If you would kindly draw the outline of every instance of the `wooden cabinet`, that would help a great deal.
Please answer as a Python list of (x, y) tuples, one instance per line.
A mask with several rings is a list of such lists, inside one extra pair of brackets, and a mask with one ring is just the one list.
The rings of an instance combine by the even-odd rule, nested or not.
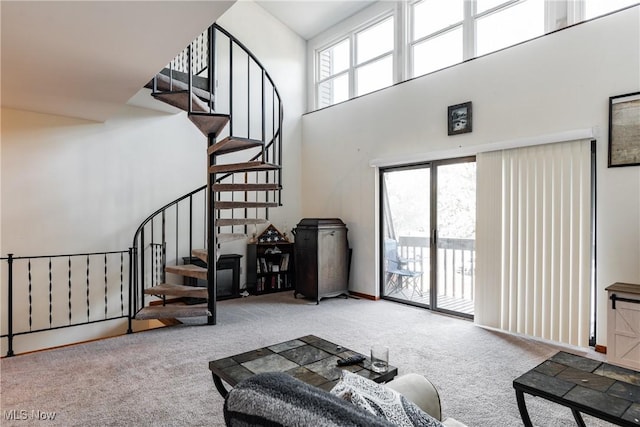
[(313, 299), (318, 303), (322, 298), (348, 294), (349, 254), (346, 225), (339, 219), (306, 218), (301, 220), (294, 231), (295, 237), (295, 290), (294, 297), (300, 294)]
[(615, 283), (606, 288), (608, 296), (607, 339), (607, 360), (610, 364), (614, 364), (635, 370), (640, 370), (640, 284)]
[(259, 294), (275, 292), (280, 292), (294, 289), (293, 260), (294, 256), (293, 252), (293, 244), (288, 242), (270, 243), (257, 243), (248, 244), (247, 249), (247, 287), (250, 292), (254, 294)]

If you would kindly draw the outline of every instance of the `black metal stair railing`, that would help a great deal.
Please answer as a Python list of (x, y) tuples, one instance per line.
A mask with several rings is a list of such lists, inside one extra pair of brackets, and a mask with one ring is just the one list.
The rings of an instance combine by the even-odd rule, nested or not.
[[(133, 244), (133, 258), (132, 301), (134, 314), (147, 305), (144, 290), (157, 285), (166, 278), (153, 272), (159, 265), (154, 256), (159, 248), (164, 251), (160, 257), (163, 270), (167, 265), (180, 264), (182, 259), (190, 257), (192, 249), (213, 248), (211, 261), (217, 247), (216, 234), (221, 233), (236, 233), (239, 226), (244, 234), (249, 232), (247, 224), (216, 226), (216, 219), (269, 218), (268, 207), (244, 208), (217, 210), (215, 204), (221, 202), (254, 202), (260, 204), (281, 205), (282, 155), (282, 135), (283, 109), (280, 95), (272, 79), (262, 64), (241, 42), (217, 24), (213, 24), (160, 72), (169, 79), (168, 91), (179, 91), (187, 85), (190, 100), (195, 96), (206, 105), (207, 111), (193, 111), (193, 102), (187, 101), (189, 116), (228, 115), (229, 124), (215, 135), (207, 135), (209, 146), (226, 138), (240, 138), (262, 141), (260, 145), (253, 149), (226, 154), (209, 156), (209, 166), (222, 163), (253, 162), (269, 163), (278, 166), (273, 170), (218, 174), (206, 185), (168, 204), (147, 218), (135, 233)], [(215, 185), (249, 186), (254, 184), (274, 184), (268, 189), (261, 190), (211, 191)], [(210, 310), (213, 314), (208, 323), (215, 323), (215, 296), (210, 301)], [(200, 210), (191, 208), (195, 197), (204, 207)], [(152, 83), (153, 93), (161, 93), (155, 77)], [(189, 200), (189, 207), (186, 212), (180, 206)], [(197, 247), (192, 243), (196, 235), (198, 240)], [(209, 204), (208, 195), (215, 195)], [(209, 236), (203, 241), (199, 239), (203, 236)]]
[(204, 219), (206, 212), (206, 192), (207, 186), (205, 185), (165, 205), (147, 217), (136, 230), (132, 244), (132, 265), (131, 298), (132, 312), (133, 316), (146, 305), (144, 290), (156, 286), (165, 281), (166, 275), (164, 269), (168, 263), (176, 265), (180, 263), (180, 257), (188, 257), (194, 249), (206, 248), (206, 230), (204, 224)]

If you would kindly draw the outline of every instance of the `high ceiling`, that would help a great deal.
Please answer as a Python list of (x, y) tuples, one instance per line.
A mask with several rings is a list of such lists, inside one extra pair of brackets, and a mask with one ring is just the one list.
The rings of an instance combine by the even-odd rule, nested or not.
[[(0, 4), (1, 32), (1, 87), (0, 98), (2, 107), (102, 121), (110, 117), (144, 86), (157, 71), (161, 69), (179, 52), (229, 8), (237, 0), (191, 1), (16, 1), (1, 0)], [(284, 1), (258, 0), (259, 5), (305, 39), (309, 39), (375, 1), (370, 0), (342, 1), (288, 0)]]

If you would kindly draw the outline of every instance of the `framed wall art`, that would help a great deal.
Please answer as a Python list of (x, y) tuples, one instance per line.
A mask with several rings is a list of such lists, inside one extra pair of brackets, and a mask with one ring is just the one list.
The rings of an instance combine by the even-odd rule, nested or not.
[(640, 92), (621, 95), (609, 97), (609, 135), (608, 158), (608, 167), (615, 167), (640, 165)]
[(453, 135), (472, 132), (472, 102), (465, 102), (465, 103), (454, 105), (448, 107), (448, 135)]

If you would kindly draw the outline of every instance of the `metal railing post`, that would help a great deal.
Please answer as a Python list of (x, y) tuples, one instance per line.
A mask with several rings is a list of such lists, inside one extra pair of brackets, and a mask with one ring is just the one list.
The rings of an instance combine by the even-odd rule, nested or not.
[(129, 249), (129, 279), (128, 302), (128, 328), (126, 333), (129, 334), (133, 333), (132, 326), (132, 320), (133, 312), (132, 308), (133, 288), (134, 277), (133, 272), (133, 266), (134, 254), (133, 249), (131, 246)]
[(11, 357), (14, 356), (13, 347), (13, 285), (13, 255), (11, 252), (8, 256), (8, 300), (7, 298), (8, 310), (7, 308), (8, 316), (7, 322), (8, 328), (8, 346), (7, 357)]

